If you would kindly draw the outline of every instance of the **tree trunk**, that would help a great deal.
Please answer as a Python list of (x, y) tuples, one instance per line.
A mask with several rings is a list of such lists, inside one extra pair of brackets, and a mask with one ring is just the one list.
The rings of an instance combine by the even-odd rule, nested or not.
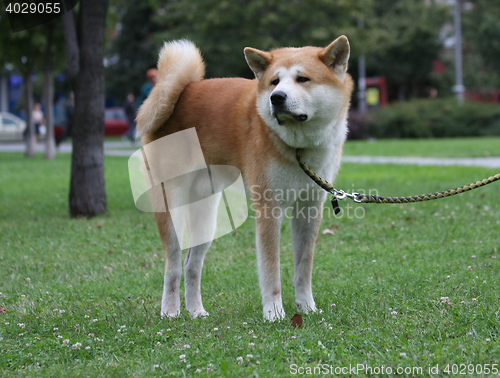
[(74, 122), (72, 134), (73, 146), (69, 200), (70, 212), (73, 217), (85, 216), (90, 217), (107, 211), (107, 205), (104, 179), (103, 156), (104, 128), (104, 109), (105, 101), (103, 53), (105, 19), (108, 1), (104, 0), (87, 0), (80, 3), (79, 26), (79, 45), (76, 39), (76, 32), (67, 31), (74, 20), (68, 19), (74, 15), (70, 12), (63, 16), (68, 63), (68, 67), (75, 94), (75, 109)]
[(26, 150), (25, 155), (28, 157), (33, 157), (36, 153), (36, 144), (35, 133), (32, 114), (34, 104), (33, 103), (33, 87), (31, 79), (31, 70), (26, 70), (26, 72), (23, 72), (24, 102), (24, 106), (26, 117), (27, 130), (26, 135)]
[(53, 58), (52, 60), (53, 52), (53, 23), (47, 23), (49, 30), (48, 29), (47, 43), (45, 55), (44, 72), (44, 86), (43, 93), (45, 109), (45, 124), (47, 132), (46, 131), (45, 151), (44, 158), (52, 160), (55, 157), (56, 151), (54, 129), (53, 104), (54, 92), (54, 81)]

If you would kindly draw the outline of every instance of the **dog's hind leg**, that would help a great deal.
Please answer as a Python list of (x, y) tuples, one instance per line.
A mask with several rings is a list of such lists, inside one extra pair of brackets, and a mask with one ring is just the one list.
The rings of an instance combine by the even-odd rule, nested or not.
[(194, 318), (202, 316), (209, 316), (208, 312), (203, 308), (201, 293), (201, 274), (205, 255), (211, 245), (211, 241), (203, 244), (192, 247), (188, 250), (184, 264), (185, 282), (185, 292), (186, 308), (189, 312), (190, 316)]
[(321, 217), (322, 203), (310, 204), (303, 204), (299, 202), (296, 206), (298, 210), (295, 217), (292, 218), (291, 227), (292, 225), (292, 243), (294, 262), (294, 278), (295, 300), (299, 310), (306, 314), (310, 311), (316, 311), (316, 308), (312, 293), (312, 275), (315, 241), (317, 237), (321, 221)]
[[(199, 206), (188, 210), (187, 214), (190, 243), (193, 246), (188, 250), (184, 265), (185, 281), (185, 293), (186, 307), (191, 317), (208, 316), (208, 312), (203, 308), (201, 293), (201, 278), (204, 258), (214, 238), (217, 227), (217, 213), (220, 200), (220, 193), (219, 195), (211, 196), (203, 200), (203, 206)], [(202, 194), (209, 195), (211, 191), (210, 182), (203, 179), (198, 179), (192, 186), (192, 190)]]
[(180, 315), (180, 296), (179, 294), (182, 271), (182, 252), (172, 222), (170, 215), (167, 213), (155, 213), (155, 216), (165, 252), (165, 266), (164, 287), (161, 305), (161, 316), (174, 317)]

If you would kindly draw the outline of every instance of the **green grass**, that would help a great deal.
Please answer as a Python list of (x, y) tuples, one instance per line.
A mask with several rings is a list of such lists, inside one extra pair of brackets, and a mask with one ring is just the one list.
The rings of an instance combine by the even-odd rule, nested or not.
[[(295, 312), (293, 292), (293, 264), (289, 223), (283, 226), (281, 246), (283, 297), (287, 318), (282, 323), (263, 323), (256, 267), (254, 222), (250, 219), (234, 233), (215, 240), (203, 268), (202, 287), (205, 309), (211, 313), (207, 319), (190, 320), (185, 313), (174, 321), (159, 318), (163, 278), (163, 260), (161, 244), (152, 215), (136, 211), (129, 187), (126, 158), (105, 157), (109, 214), (89, 220), (69, 218), (67, 205), (70, 156), (60, 154), (55, 161), (44, 161), (40, 155), (30, 161), (19, 154), (0, 153), (0, 304), (6, 311), (0, 314), (0, 376), (198, 376), (263, 377), (290, 376), (290, 364), (313, 367), (323, 364), (339, 367), (361, 364), (377, 367), (440, 367), (439, 377), (448, 364), (500, 364), (500, 255), (498, 251), (500, 222), (499, 183), (439, 201), (404, 205), (388, 205), (340, 203), (347, 215), (338, 219), (326, 215), (321, 228), (333, 227), (335, 235), (319, 235), (316, 250), (313, 285), (316, 303), (324, 312), (304, 316), (304, 328), (292, 328), (289, 320)], [(341, 189), (377, 189), (381, 195), (410, 195), (448, 189), (489, 176), (492, 170), (480, 168), (344, 164), (336, 183)]]
[(449, 138), (435, 139), (413, 139), (391, 140), (383, 139), (377, 140), (347, 141), (344, 148), (344, 155), (351, 155), (384, 156), (415, 156), (424, 157), (459, 158), (500, 156), (500, 137), (495, 137), (490, 137)]

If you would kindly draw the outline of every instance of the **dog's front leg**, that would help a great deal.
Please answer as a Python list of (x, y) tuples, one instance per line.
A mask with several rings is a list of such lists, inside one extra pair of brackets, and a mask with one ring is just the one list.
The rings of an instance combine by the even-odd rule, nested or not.
[(256, 234), (257, 256), (259, 282), (261, 290), (264, 320), (274, 321), (283, 319), (285, 315), (282, 303), (280, 272), (280, 260), (279, 253), (280, 233), (283, 216), (277, 218), (273, 216), (272, 206), (269, 202), (262, 204), (255, 204), (256, 216)]
[(294, 278), (295, 300), (299, 310), (306, 314), (310, 311), (316, 311), (316, 308), (312, 293), (312, 275), (315, 241), (317, 237), (322, 218), (321, 214), (323, 203), (304, 203), (296, 202), (296, 212), (292, 220), (292, 244), (294, 260)]

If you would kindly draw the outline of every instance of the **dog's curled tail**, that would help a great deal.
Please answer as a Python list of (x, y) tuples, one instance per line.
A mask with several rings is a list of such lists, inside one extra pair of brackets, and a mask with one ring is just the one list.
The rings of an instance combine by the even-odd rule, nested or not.
[(159, 54), (158, 65), (158, 72), (157, 81), (150, 94), (140, 108), (137, 117), (137, 136), (141, 136), (155, 131), (167, 121), (173, 112), (176, 103), (185, 87), (192, 82), (198, 81), (203, 79), (205, 72), (205, 66), (200, 52), (196, 46), (190, 41), (186, 40), (179, 40), (165, 43)]

